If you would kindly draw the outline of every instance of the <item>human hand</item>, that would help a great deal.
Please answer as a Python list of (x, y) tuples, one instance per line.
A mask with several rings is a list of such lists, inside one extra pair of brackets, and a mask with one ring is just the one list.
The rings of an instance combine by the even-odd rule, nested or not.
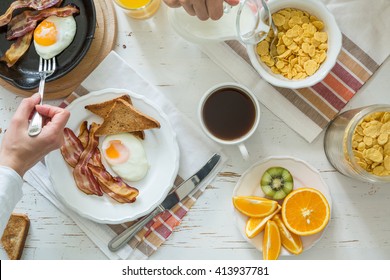
[[(69, 111), (61, 108), (48, 105), (37, 105), (40, 100), (40, 96), (36, 94), (31, 97), (24, 99), (16, 111), (4, 136), (0, 148), (0, 165), (7, 166), (15, 170), (21, 176), (49, 152), (58, 148), (63, 144), (63, 130), (68, 120), (70, 115)], [(33, 112), (34, 108), (43, 116), (45, 121), (41, 133), (34, 137), (29, 137), (28, 132), (29, 118)]]
[(180, 0), (163, 0), (169, 7), (174, 8), (183, 7), (187, 13), (193, 16), (197, 16), (200, 20), (204, 21), (210, 18), (213, 20), (217, 20), (221, 18), (223, 14), (223, 1), (230, 5), (234, 6), (239, 4), (239, 0)]

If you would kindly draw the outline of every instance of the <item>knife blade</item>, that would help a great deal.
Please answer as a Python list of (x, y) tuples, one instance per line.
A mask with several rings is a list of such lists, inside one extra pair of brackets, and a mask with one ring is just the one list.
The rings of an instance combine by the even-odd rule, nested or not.
[(182, 183), (169, 194), (161, 204), (162, 207), (166, 209), (170, 209), (179, 202), (183, 199), (195, 189), (213, 169), (216, 166), (220, 159), (220, 155), (214, 154), (210, 159), (201, 169), (188, 179)]
[(182, 200), (194, 190), (195, 190), (200, 183), (208, 176), (218, 163), (221, 157), (219, 154), (214, 154), (204, 166), (196, 173), (170, 192), (161, 204), (154, 209), (149, 215), (147, 215), (136, 223), (111, 240), (108, 245), (109, 250), (114, 252), (118, 250), (123, 246), (141, 229), (150, 221), (157, 215), (161, 213), (166, 210), (170, 209)]

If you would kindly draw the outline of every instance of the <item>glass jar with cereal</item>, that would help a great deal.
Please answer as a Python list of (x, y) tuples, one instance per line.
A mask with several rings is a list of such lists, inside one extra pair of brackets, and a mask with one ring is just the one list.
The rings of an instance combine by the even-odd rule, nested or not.
[(326, 155), (331, 164), (340, 172), (345, 175), (359, 180), (374, 183), (390, 183), (390, 105), (386, 104), (379, 104), (350, 110), (342, 113), (334, 119), (327, 129), (324, 140), (324, 147)]

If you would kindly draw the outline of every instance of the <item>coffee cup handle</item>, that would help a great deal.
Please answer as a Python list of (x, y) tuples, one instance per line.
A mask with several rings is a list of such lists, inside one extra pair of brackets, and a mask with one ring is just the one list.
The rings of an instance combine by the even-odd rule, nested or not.
[(239, 143), (241, 144), (238, 144), (238, 147), (242, 156), (245, 159), (243, 160), (247, 160), (249, 159), (249, 155), (248, 151), (246, 147), (243, 143)]

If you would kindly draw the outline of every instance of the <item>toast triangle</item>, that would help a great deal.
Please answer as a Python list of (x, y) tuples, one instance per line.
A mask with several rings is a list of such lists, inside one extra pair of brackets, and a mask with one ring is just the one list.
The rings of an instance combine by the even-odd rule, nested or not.
[(100, 103), (93, 104), (87, 105), (84, 107), (93, 113), (103, 118), (105, 118), (106, 117), (117, 100), (121, 99), (127, 102), (132, 105), (132, 102), (130, 97), (128, 97), (130, 96), (126, 94), (117, 98)]
[(114, 102), (114, 104), (107, 116), (104, 118), (104, 122), (102, 124), (96, 132), (96, 136), (108, 135), (127, 132), (143, 131), (144, 130), (156, 128), (160, 128), (160, 123), (156, 120), (151, 117), (146, 115), (139, 111), (126, 101), (119, 99)]

